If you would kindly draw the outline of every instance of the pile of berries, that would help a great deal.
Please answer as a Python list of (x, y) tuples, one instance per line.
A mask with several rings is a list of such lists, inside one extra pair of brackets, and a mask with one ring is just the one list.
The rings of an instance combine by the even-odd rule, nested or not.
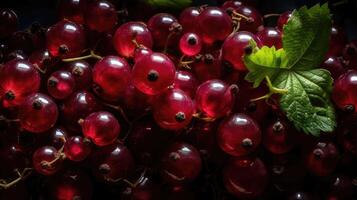
[(276, 26), (272, 27), (264, 26), (264, 17), (247, 1), (226, 1), (219, 7), (202, 6), (186, 8), (177, 16), (167, 13), (159, 13), (140, 21), (129, 21), (131, 13), (124, 12), (106, 0), (60, 0), (58, 6), (59, 21), (48, 28), (36, 23), (26, 30), (17, 31), (17, 15), (10, 9), (1, 9), (0, 15), (0, 199), (62, 199), (66, 200), (117, 199), (151, 200), (166, 199), (230, 199), (349, 200), (356, 199), (357, 167), (357, 41), (348, 42), (342, 30), (334, 25), (331, 31), (329, 51), (321, 67), (330, 71), (335, 80), (332, 98), (337, 110), (338, 126), (334, 133), (322, 133), (320, 137), (310, 136), (296, 130), (280, 109), (278, 98), (274, 96), (267, 100), (254, 100), (270, 92), (265, 86), (255, 88), (243, 78), (248, 71), (242, 58), (253, 51), (248, 44), (252, 39), (260, 46), (282, 48), (282, 34), (284, 25), (288, 22), (292, 12), (288, 11), (278, 16)]

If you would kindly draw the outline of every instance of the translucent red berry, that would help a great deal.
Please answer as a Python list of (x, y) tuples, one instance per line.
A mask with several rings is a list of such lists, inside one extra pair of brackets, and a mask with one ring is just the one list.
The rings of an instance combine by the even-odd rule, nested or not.
[(281, 31), (283, 31), (283, 30), (284, 24), (285, 26), (288, 22), (288, 21), (292, 15), (292, 12), (291, 11), (287, 11), (283, 13), (279, 16), (277, 24), (277, 28)]
[(228, 0), (230, 1), (225, 1), (222, 6), (223, 9), (227, 10), (231, 9), (235, 10), (243, 5), (243, 2), (242, 1), (232, 0)]
[(154, 119), (158, 125), (165, 129), (173, 130), (177, 130), (182, 129), (187, 126), (190, 122), (192, 118), (194, 111), (194, 105), (192, 100), (186, 93), (179, 89), (169, 89), (161, 94), (154, 98), (152, 107)]
[(198, 25), (200, 28), (200, 34), (204, 43), (211, 44), (215, 42), (216, 41), (222, 41), (232, 32), (233, 28), (233, 26), (231, 18), (225, 11), (217, 7), (207, 7), (202, 11), (198, 17)]
[(67, 19), (76, 23), (80, 24), (84, 24), (84, 14), (86, 3), (86, 1), (84, 0), (60, 0), (58, 4), (58, 12), (61, 19)]
[(254, 199), (260, 196), (265, 191), (268, 181), (268, 173), (264, 164), (261, 160), (257, 158), (252, 160), (248, 159), (238, 159), (236, 158), (226, 165), (223, 171), (223, 178), (224, 184), (227, 190), (236, 197), (240, 199)]
[(2, 38), (9, 37), (12, 33), (16, 31), (18, 23), (18, 18), (16, 14), (13, 10), (7, 9), (1, 9), (0, 12), (0, 38)]
[(235, 95), (238, 90), (238, 86), (234, 85), (229, 86), (220, 80), (210, 80), (201, 84), (198, 88), (196, 92), (195, 99), (198, 109), (202, 112), (209, 117), (214, 118), (218, 118), (227, 115), (231, 112), (235, 99)]
[(338, 162), (339, 154), (337, 149), (335, 145), (332, 143), (319, 142), (316, 145), (308, 154), (307, 156), (306, 165), (307, 169), (313, 174), (319, 176), (326, 176), (330, 174), (334, 171), (336, 167)]
[(255, 151), (261, 142), (261, 133), (259, 125), (251, 118), (244, 114), (235, 114), (225, 119), (221, 124), (219, 128), (217, 137), (218, 143), (222, 150), (227, 153), (234, 156), (243, 156), (251, 153)]
[(44, 72), (47, 72), (53, 69), (50, 69), (53, 67), (54, 61), (51, 57), (48, 50), (37, 50), (39, 51), (34, 51), (28, 58), (30, 63), (32, 63), (32, 65), (41, 70)]
[(343, 50), (347, 42), (347, 38), (346, 34), (340, 27), (333, 25), (331, 28), (330, 38), (329, 45), (329, 49), (327, 53), (327, 56), (339, 56), (343, 54)]
[(150, 32), (145, 23), (141, 22), (129, 22), (120, 26), (116, 31), (114, 37), (114, 45), (117, 51), (121, 56), (128, 57), (132, 57), (136, 48), (136, 44), (138, 45), (142, 45), (150, 49), (151, 49), (153, 44), (153, 40)]
[(24, 101), (19, 108), (19, 116), (21, 127), (26, 130), (30, 132), (38, 133), (46, 131), (53, 127), (57, 120), (58, 115), (58, 111), (56, 103), (49, 97), (43, 94), (39, 93), (35, 93), (28, 96)]
[(64, 146), (64, 150), (65, 156), (69, 159), (73, 161), (81, 161), (87, 158), (88, 156), (91, 152), (91, 148), (90, 141), (80, 136), (73, 136), (69, 138), (68, 138), (65, 143)]
[(201, 171), (202, 163), (199, 152), (192, 146), (188, 144), (184, 143), (174, 143), (166, 150), (162, 157), (161, 162), (161, 175), (164, 180), (172, 185), (179, 185), (195, 180)]
[(269, 27), (265, 27), (256, 34), (257, 38), (261, 41), (262, 45), (270, 47), (275, 46), (276, 49), (278, 49), (282, 48), (282, 31), (281, 33), (278, 29)]
[(222, 63), (219, 54), (215, 53), (213, 54), (205, 54), (196, 62), (192, 64), (192, 67), (194, 71), (196, 76), (200, 81), (200, 82), (204, 82), (213, 79), (220, 79), (222, 76)]
[(198, 7), (187, 7), (189, 8), (185, 8), (181, 13), (179, 19), (179, 21), (183, 28), (184, 33), (189, 32), (198, 33), (199, 31), (199, 29), (197, 25), (198, 21), (198, 17), (200, 13), (200, 8)]
[(4, 107), (11, 107), (20, 105), (28, 95), (38, 91), (41, 82), (39, 73), (28, 61), (22, 60), (14, 60), (7, 62), (4, 66), (0, 67), (0, 96), (2, 99), (2, 103)]
[(102, 59), (96, 63), (93, 69), (93, 81), (96, 85), (95, 92), (103, 98), (109, 100), (116, 100), (120, 97), (120, 93), (124, 91), (129, 84), (131, 79), (130, 67), (126, 60), (122, 58), (115, 56), (107, 56)]
[(192, 56), (196, 55), (201, 51), (202, 47), (202, 43), (200, 38), (197, 34), (193, 33), (187, 33), (183, 35), (180, 40), (179, 46), (182, 53), (187, 56)]
[(333, 80), (337, 80), (339, 76), (345, 72), (346, 71), (340, 60), (336, 57), (330, 56), (331, 57), (327, 57), (325, 61), (321, 64), (321, 67), (328, 70), (331, 74), (331, 76), (335, 79)]
[(143, 57), (148, 55), (152, 53), (152, 50), (146, 47), (141, 46), (141, 47), (135, 49), (134, 54), (134, 63), (135, 63), (140, 59)]
[(90, 88), (92, 84), (92, 68), (89, 63), (83, 60), (79, 60), (81, 61), (75, 61), (70, 63), (66, 69), (67, 71), (71, 72), (74, 78), (75, 82), (75, 86), (76, 90), (84, 90)]
[[(173, 31), (181, 25), (178, 24), (178, 20), (172, 15), (167, 13), (158, 13), (150, 18), (147, 24), (150, 31), (152, 35), (154, 41), (154, 45), (160, 48), (164, 47), (168, 41), (170, 43), (174, 42), (177, 36), (173, 35), (171, 34), (174, 34)], [(169, 38), (170, 33), (171, 35), (170, 37)]]
[(47, 82), (47, 89), (50, 95), (55, 98), (58, 99), (64, 99), (68, 97), (74, 92), (75, 88), (75, 80), (73, 76), (70, 72), (62, 70), (60, 70), (53, 73), (52, 73)]
[(357, 113), (357, 71), (353, 70), (351, 70), (343, 74), (335, 81), (332, 96), (334, 103), (341, 109), (347, 112), (348, 113)]
[(242, 58), (245, 54), (249, 54), (252, 53), (252, 48), (249, 44), (251, 40), (254, 40), (257, 44), (258, 47), (260, 47), (261, 43), (259, 39), (253, 34), (249, 32), (244, 31), (240, 31), (240, 32), (235, 33), (227, 38), (223, 44), (222, 47), (222, 59), (227, 62), (231, 64), (236, 70), (246, 71), (247, 70)]
[(94, 144), (98, 145), (99, 146), (103, 146), (111, 144), (116, 140), (120, 132), (120, 125), (117, 119), (111, 113), (103, 111), (99, 112), (96, 112), (91, 114), (85, 118), (82, 124), (82, 131), (84, 136), (92, 140)]
[[(51, 175), (55, 173), (60, 170), (62, 162), (62, 160), (61, 159), (55, 160), (59, 155), (58, 156), (59, 153), (54, 147), (50, 146), (45, 146), (36, 150), (34, 154), (33, 155), (32, 160), (33, 166), (36, 171), (37, 172), (44, 175)], [(50, 162), (52, 164), (47, 164)]]
[(132, 70), (133, 83), (137, 89), (146, 94), (152, 95), (157, 94), (165, 90), (169, 86), (173, 84), (175, 76), (175, 67), (173, 63), (166, 55), (159, 53), (153, 53), (144, 57), (136, 62)]
[(264, 145), (266, 149), (275, 154), (283, 154), (289, 152), (294, 146), (294, 133), (285, 120), (277, 120), (270, 123), (269, 123), (267, 127), (263, 136), (263, 145)]
[(259, 12), (254, 8), (249, 6), (243, 5), (241, 6), (237, 6), (237, 9), (236, 7), (235, 12), (245, 16), (245, 17), (241, 19), (240, 24), (240, 30), (244, 31), (248, 31), (254, 33), (256, 33), (263, 25), (263, 18)]
[(48, 30), (46, 34), (47, 42), (47, 48), (52, 56), (57, 57), (66, 58), (79, 56), (85, 48), (86, 42), (86, 36), (84, 31), (82, 27), (74, 23), (67, 20), (63, 20), (51, 26)]
[(98, 0), (87, 4), (85, 14), (85, 22), (88, 27), (92, 30), (94, 30), (100, 32), (108, 32), (112, 30), (115, 26), (117, 24), (118, 18), (117, 12), (114, 5), (107, 1), (103, 0)]
[(174, 84), (174, 88), (177, 88), (182, 90), (183, 91), (192, 98), (194, 98), (198, 86), (198, 82), (196, 78), (193, 73), (186, 71), (180, 70), (176, 72), (176, 74)]

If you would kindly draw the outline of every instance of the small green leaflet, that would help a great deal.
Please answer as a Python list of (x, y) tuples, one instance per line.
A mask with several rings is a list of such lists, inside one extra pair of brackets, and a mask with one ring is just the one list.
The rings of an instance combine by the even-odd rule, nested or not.
[(322, 132), (332, 132), (336, 126), (334, 108), (330, 100), (330, 96), (333, 80), (329, 72), (323, 69), (317, 68), (323, 60), (328, 47), (329, 36), (331, 27), (331, 20), (329, 10), (327, 4), (321, 5), (316, 5), (310, 9), (303, 7), (293, 12), (292, 16), (284, 27), (283, 38), (283, 49), (276, 50), (274, 46), (270, 48), (265, 46), (258, 50), (254, 41), (250, 44), (254, 49), (252, 54), (244, 56), (244, 61), (249, 71), (245, 79), (254, 83), (254, 87), (258, 87), (266, 77), (270, 78), (274, 87), (288, 90), (288, 92), (282, 95), (280, 101), (281, 108), (286, 114), (288, 119), (293, 122), (296, 128), (306, 133), (317, 136)]
[(148, 4), (154, 7), (164, 8), (181, 9), (190, 6), (192, 4), (192, 0), (145, 0)]

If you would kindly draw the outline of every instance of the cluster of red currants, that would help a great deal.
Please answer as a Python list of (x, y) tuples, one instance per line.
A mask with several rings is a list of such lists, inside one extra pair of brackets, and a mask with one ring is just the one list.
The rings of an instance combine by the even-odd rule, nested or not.
[[(282, 29), (291, 16), (291, 12), (280, 14), (275, 27), (264, 27), (264, 17), (247, 1), (227, 1), (220, 7), (190, 7), (183, 10), (178, 18), (168, 13), (160, 13), (151, 17), (147, 22), (133, 21), (119, 24), (118, 18), (121, 14), (112, 3), (104, 0), (60, 0), (58, 8), (60, 20), (47, 29), (35, 23), (26, 31), (17, 31), (17, 16), (12, 10), (0, 10), (0, 161), (0, 198), (5, 199), (18, 195), (20, 199), (96, 199), (97, 195), (92, 183), (109, 188), (111, 198), (144, 200), (155, 199), (311, 199), (346, 200), (353, 199), (353, 190), (357, 183), (356, 159), (357, 147), (357, 41), (348, 43), (343, 31), (335, 25), (331, 31), (330, 48), (322, 67), (330, 71), (335, 80), (332, 98), (338, 109), (338, 129), (333, 133), (326, 133), (319, 138), (302, 134), (294, 128), (279, 109), (278, 96), (265, 101), (253, 101), (268, 92), (266, 87), (253, 88), (252, 84), (243, 79), (247, 71), (242, 58), (245, 54), (253, 52), (248, 42), (254, 40), (259, 47), (264, 46), (282, 48)], [(40, 180), (33, 171), (47, 177)]]

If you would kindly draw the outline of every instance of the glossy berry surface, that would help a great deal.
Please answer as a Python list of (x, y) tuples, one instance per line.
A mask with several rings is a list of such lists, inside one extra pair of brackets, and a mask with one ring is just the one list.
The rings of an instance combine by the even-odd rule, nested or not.
[(274, 46), (277, 49), (281, 49), (282, 47), (282, 34), (278, 29), (269, 27), (265, 27), (265, 28), (261, 30), (256, 34), (257, 38), (261, 41), (262, 45), (270, 47)]
[(331, 28), (329, 45), (329, 49), (327, 53), (327, 56), (338, 56), (342, 55), (344, 47), (347, 42), (347, 37), (345, 33), (340, 27), (336, 26), (332, 26)]
[(146, 47), (141, 46), (141, 47), (135, 49), (134, 53), (133, 57), (134, 55), (134, 63), (135, 63), (140, 59), (143, 57), (152, 53), (152, 50)]
[(102, 111), (100, 112), (96, 112), (91, 114), (85, 118), (82, 124), (82, 127), (83, 135), (93, 141), (93, 143), (99, 146), (103, 146), (111, 144), (116, 140), (120, 132), (120, 125), (116, 118), (111, 114), (111, 113)]
[(16, 31), (18, 23), (18, 18), (16, 14), (13, 10), (7, 9), (1, 9), (0, 12), (0, 38), (4, 38), (9, 36), (14, 32)]
[(73, 136), (69, 138), (68, 138), (64, 146), (64, 152), (67, 158), (73, 161), (81, 161), (87, 158), (91, 151), (90, 141), (87, 140), (80, 136)]
[(138, 45), (142, 45), (150, 49), (152, 48), (153, 44), (153, 40), (150, 32), (146, 24), (142, 22), (129, 22), (120, 26), (116, 31), (114, 37), (114, 45), (117, 51), (121, 56), (128, 57), (132, 57), (136, 48), (135, 41)]
[(160, 48), (164, 47), (168, 39), (170, 43), (171, 42), (173, 41), (173, 39), (171, 35), (169, 39), (168, 38), (170, 34), (178, 23), (178, 21), (173, 15), (166, 13), (159, 13), (151, 17), (147, 23), (147, 25), (152, 35), (154, 43), (154, 45)]
[(174, 84), (174, 88), (177, 88), (182, 90), (183, 91), (192, 98), (194, 98), (198, 85), (198, 81), (195, 76), (191, 72), (180, 70), (176, 72), (176, 74)]
[(123, 92), (130, 82), (131, 73), (130, 72), (130, 67), (125, 59), (115, 56), (106, 56), (95, 64), (92, 75), (93, 75), (93, 81), (96, 85), (95, 92), (101, 97), (105, 99), (111, 100), (115, 100), (119, 98), (121, 92)]
[(233, 28), (232, 21), (229, 15), (223, 10), (217, 7), (208, 7), (202, 11), (198, 17), (197, 22), (198, 20), (198, 25), (200, 28), (200, 32), (202, 39), (204, 43), (211, 44), (215, 42), (216, 41), (222, 41), (232, 32)]
[(244, 114), (235, 114), (225, 119), (221, 124), (219, 128), (217, 137), (218, 143), (222, 150), (227, 153), (233, 156), (243, 156), (251, 153), (255, 151), (261, 142), (261, 131), (259, 125), (252, 119), (248, 116)]
[(34, 168), (36, 171), (37, 172), (44, 175), (51, 175), (56, 173), (61, 167), (61, 160), (58, 160), (53, 163), (49, 166), (44, 164), (46, 162), (51, 162), (58, 157), (58, 152), (54, 147), (50, 146), (45, 146), (38, 149), (37, 149), (33, 155), (32, 161), (33, 163)]
[(244, 31), (248, 31), (254, 33), (258, 32), (262, 27), (263, 25), (263, 18), (259, 12), (254, 8), (249, 6), (243, 5), (241, 6), (237, 6), (237, 9), (236, 7), (235, 12), (245, 16), (240, 22), (240, 30)]
[(283, 154), (289, 152), (294, 146), (294, 134), (288, 124), (283, 120), (276, 120), (269, 124), (265, 131), (263, 135), (263, 144), (266, 149), (275, 154)]
[(107, 32), (113, 29), (117, 23), (118, 19), (117, 13), (115, 9), (114, 5), (107, 1), (103, 0), (99, 0), (99, 1), (90, 2), (86, 7), (85, 18), (85, 22), (88, 27), (92, 30), (94, 30), (100, 32)]
[(316, 145), (307, 155), (306, 164), (307, 169), (313, 174), (317, 176), (326, 176), (330, 174), (334, 170), (337, 165), (339, 154), (339, 153), (335, 145), (332, 143), (319, 142)]
[(161, 175), (163, 179), (167, 182), (172, 185), (180, 185), (194, 180), (199, 174), (201, 170), (202, 163), (199, 152), (192, 146), (188, 144), (184, 143), (174, 143), (167, 149), (162, 157), (161, 162)]
[(247, 70), (242, 58), (245, 54), (250, 54), (252, 51), (252, 47), (249, 46), (249, 41), (254, 40), (257, 44), (258, 47), (262, 45), (260, 41), (256, 36), (249, 32), (243, 31), (239, 31), (228, 37), (227, 38), (222, 46), (222, 58), (225, 62), (226, 61), (232, 65), (236, 70), (245, 71)]
[(90, 64), (87, 62), (82, 60), (80, 61), (75, 61), (70, 63), (66, 69), (68, 71), (72, 74), (75, 81), (75, 89), (78, 90), (84, 90), (89, 88), (90, 86), (91, 88), (92, 80), (92, 68)]
[(19, 108), (19, 116), (21, 127), (30, 132), (37, 133), (43, 132), (48, 130), (53, 127), (57, 120), (59, 114), (57, 106), (51, 98), (46, 95), (39, 93), (35, 93), (28, 96), (24, 101)]
[(197, 78), (200, 82), (204, 82), (213, 79), (217, 79), (221, 78), (223, 73), (222, 70), (222, 62), (218, 54), (216, 53), (212, 54), (204, 54), (201, 58), (201, 59), (196, 62), (192, 64), (193, 70)]
[(341, 75), (335, 82), (332, 95), (333, 100), (338, 107), (348, 113), (356, 113), (357, 111), (357, 71), (353, 70), (351, 70)]
[(227, 190), (237, 198), (248, 199), (253, 199), (259, 197), (264, 191), (267, 185), (268, 181), (268, 173), (263, 162), (258, 158), (250, 160), (251, 159), (239, 159), (235, 158), (223, 169), (223, 178), (224, 184)]
[(229, 86), (222, 81), (218, 80), (210, 80), (201, 84), (198, 88), (196, 92), (195, 99), (198, 109), (202, 112), (209, 117), (214, 118), (222, 117), (230, 113), (235, 99), (235, 95), (238, 89), (236, 85)]
[(186, 33), (181, 37), (179, 45), (182, 53), (187, 56), (192, 56), (196, 55), (201, 51), (202, 47), (202, 43), (200, 38), (197, 34), (193, 33)]
[(292, 12), (291, 11), (287, 11), (283, 13), (279, 16), (277, 24), (277, 28), (281, 31), (283, 31), (283, 30), (284, 24), (285, 26), (288, 22), (288, 21), (292, 15)]
[(70, 72), (61, 70), (53, 73), (52, 73), (47, 82), (47, 89), (50, 95), (55, 98), (58, 99), (64, 99), (71, 95), (74, 92), (75, 88), (75, 80), (73, 76)]
[(67, 19), (74, 22), (78, 24), (84, 24), (84, 15), (83, 15), (85, 10), (86, 2), (85, 0), (60, 0), (58, 4), (58, 12), (61, 19)]
[(336, 80), (340, 77), (339, 76), (343, 74), (346, 70), (338, 57), (329, 56), (331, 57), (327, 57), (325, 61), (321, 64), (321, 67), (329, 71), (330, 72), (332, 77)]
[(187, 33), (187, 32), (191, 32), (196, 33), (199, 31), (198, 26), (197, 28), (198, 17), (200, 14), (200, 8), (198, 7), (187, 7), (189, 8), (185, 8), (181, 13), (179, 19), (179, 21), (183, 28), (183, 31)]
[(192, 99), (183, 91), (179, 89), (169, 89), (158, 96), (154, 98), (153, 103), (152, 110), (153, 108), (153, 114), (154, 118), (158, 125), (165, 129), (173, 130), (177, 130), (182, 129), (187, 126), (190, 122), (192, 118), (194, 111), (194, 105)]
[[(40, 75), (36, 69), (34, 68), (32, 64), (27, 61), (23, 60), (13, 60), (6, 63), (0, 69), (0, 96), (2, 99), (2, 103), (4, 107), (11, 107), (20, 105), (28, 95), (35, 92), (39, 90), (41, 80)], [(20, 81), (23, 84), (19, 84)]]
[(46, 34), (47, 47), (51, 55), (51, 56), (63, 58), (75, 57), (80, 55), (84, 49), (86, 45), (86, 36), (84, 31), (81, 26), (67, 20), (62, 20), (55, 24), (49, 28)]
[(146, 94), (152, 95), (157, 94), (165, 90), (169, 86), (173, 84), (175, 76), (175, 67), (171, 60), (165, 55), (160, 53), (153, 53), (149, 55), (144, 57), (136, 62), (132, 70), (133, 83), (137, 89)]

